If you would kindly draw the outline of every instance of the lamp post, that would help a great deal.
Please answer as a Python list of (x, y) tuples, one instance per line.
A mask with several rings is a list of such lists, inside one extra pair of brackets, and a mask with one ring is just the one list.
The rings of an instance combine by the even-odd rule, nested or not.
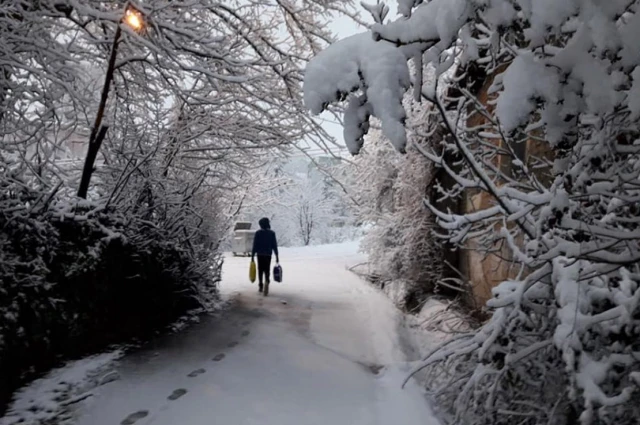
[(96, 158), (108, 129), (108, 125), (102, 125), (104, 115), (109, 92), (115, 69), (115, 65), (119, 43), (122, 31), (121, 25), (124, 23), (136, 31), (142, 30), (144, 26), (144, 21), (141, 12), (129, 5), (127, 5), (123, 16), (117, 26), (112, 46), (97, 114), (90, 135), (87, 152), (77, 196), (81, 198), (86, 199), (90, 181), (94, 170), (94, 166)]

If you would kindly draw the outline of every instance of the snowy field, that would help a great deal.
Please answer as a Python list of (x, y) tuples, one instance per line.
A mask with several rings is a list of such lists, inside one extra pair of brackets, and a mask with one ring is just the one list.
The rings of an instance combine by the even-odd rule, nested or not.
[[(118, 360), (109, 358), (99, 359), (99, 375), (93, 389), (77, 392), (66, 402), (62, 416), (54, 396), (66, 375), (94, 376), (82, 362), (52, 373), (48, 379), (36, 382), (19, 394), (12, 411), (0, 424), (43, 424), (45, 418), (57, 417), (55, 422), (79, 425), (170, 425), (179, 424), (200, 425), (221, 424), (372, 425), (393, 423), (431, 425), (437, 424), (423, 392), (414, 381), (402, 390), (401, 385), (415, 355), (403, 334), (404, 317), (385, 296), (347, 270), (347, 266), (367, 260), (357, 250), (356, 243), (281, 250), (284, 283), (272, 283), (269, 298), (258, 294), (256, 285), (248, 282), (248, 258), (227, 256), (220, 290), (228, 303), (224, 310), (181, 333), (160, 338)], [(112, 360), (110, 369), (104, 367), (105, 360)]]

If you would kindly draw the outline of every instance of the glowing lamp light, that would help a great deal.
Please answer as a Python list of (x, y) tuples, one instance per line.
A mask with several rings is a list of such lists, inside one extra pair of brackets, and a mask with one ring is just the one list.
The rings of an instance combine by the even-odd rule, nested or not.
[(144, 23), (143, 18), (140, 12), (136, 10), (132, 9), (127, 9), (124, 19), (125, 23), (129, 26), (136, 31), (140, 31), (144, 27)]

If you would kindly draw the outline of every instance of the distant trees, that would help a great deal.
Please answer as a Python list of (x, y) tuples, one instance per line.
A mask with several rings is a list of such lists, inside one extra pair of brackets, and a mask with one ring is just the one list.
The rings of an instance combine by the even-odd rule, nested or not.
[(330, 200), (324, 190), (324, 182), (313, 182), (308, 179), (288, 187), (286, 197), (288, 206), (290, 205), (289, 215), (294, 221), (297, 235), (304, 246), (308, 245), (314, 240), (320, 239), (322, 234), (327, 232), (328, 228), (331, 224), (332, 218), (330, 208)]
[[(337, 184), (336, 179), (341, 184), (339, 160), (335, 159), (335, 165), (318, 164), (318, 161), (327, 162), (329, 157), (321, 157), (314, 159), (296, 157), (281, 160), (275, 168), (267, 167), (261, 185), (253, 193), (253, 199), (247, 202), (242, 214), (254, 222), (264, 215), (272, 220), (272, 227), (277, 231), (279, 243), (284, 246), (305, 246), (310, 244), (339, 242), (353, 237), (354, 232), (351, 206), (343, 191), (342, 187)], [(322, 167), (324, 173), (317, 168)]]

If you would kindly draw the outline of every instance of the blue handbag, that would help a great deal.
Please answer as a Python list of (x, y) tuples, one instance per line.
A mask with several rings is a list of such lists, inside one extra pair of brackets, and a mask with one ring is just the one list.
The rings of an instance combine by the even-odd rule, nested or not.
[(273, 276), (275, 281), (278, 282), (282, 282), (282, 267), (278, 264), (274, 267), (273, 272)]

